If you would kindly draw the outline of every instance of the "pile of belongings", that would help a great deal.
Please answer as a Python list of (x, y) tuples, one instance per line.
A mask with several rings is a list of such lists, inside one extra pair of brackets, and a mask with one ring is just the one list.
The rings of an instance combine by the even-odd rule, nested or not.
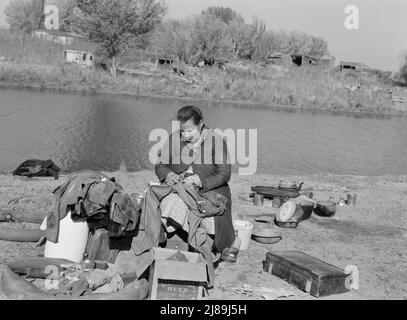
[(30, 178), (33, 177), (54, 177), (57, 181), (60, 168), (51, 160), (45, 160), (31, 159), (26, 161), (19, 165), (17, 169), (14, 170), (12, 174), (18, 176), (25, 176)]
[(112, 264), (109, 264), (107, 270), (96, 269), (90, 270), (82, 267), (82, 265), (74, 264), (67, 264), (61, 266), (63, 269), (54, 279), (46, 281), (38, 281), (38, 287), (47, 292), (47, 294), (56, 296), (61, 295), (65, 295), (73, 297), (77, 297), (92, 293), (112, 293), (124, 289), (124, 282), (121, 277), (124, 273), (116, 266)]
[(70, 176), (65, 183), (60, 186), (53, 191), (56, 197), (56, 199), (53, 211), (48, 214), (46, 221), (46, 238), (52, 242), (57, 242), (59, 233), (59, 222), (70, 212), (73, 221), (87, 221), (90, 230), (94, 230), (102, 228), (108, 230), (110, 238), (120, 238), (132, 233), (136, 228), (140, 214), (140, 208), (136, 208), (133, 202), (128, 194), (124, 193), (122, 187), (116, 183), (114, 178), (110, 178), (100, 173), (92, 171), (85, 171)]
[[(86, 300), (141, 300), (147, 297), (149, 289), (148, 283), (146, 279), (139, 280), (132, 277), (126, 277), (125, 270), (115, 265), (106, 263), (104, 267), (96, 266), (90, 261), (80, 264), (73, 263), (67, 260), (47, 258), (27, 258), (4, 265), (0, 265), (0, 300), (8, 299), (35, 300), (69, 300), (73, 299)], [(18, 274), (25, 276), (21, 278)]]

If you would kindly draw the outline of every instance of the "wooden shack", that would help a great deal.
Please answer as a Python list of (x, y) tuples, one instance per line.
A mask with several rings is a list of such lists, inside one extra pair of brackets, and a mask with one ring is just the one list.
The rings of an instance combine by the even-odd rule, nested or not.
[(267, 59), (267, 63), (269, 63), (275, 65), (287, 67), (291, 65), (292, 64), (292, 60), (290, 56), (291, 55), (280, 53), (281, 52), (276, 52), (269, 55), (268, 55)]
[(159, 57), (158, 59), (157, 57), (156, 65), (163, 65), (172, 66), (174, 64), (175, 60), (173, 58), (167, 57)]
[(32, 37), (63, 45), (72, 45), (74, 41), (77, 37), (69, 33), (52, 30), (53, 31), (43, 30), (36, 30), (32, 32)]
[(65, 62), (70, 63), (75, 63), (84, 66), (93, 66), (94, 64), (94, 57), (92, 53), (83, 51), (71, 50), (65, 50), (64, 53), (64, 58)]
[(317, 64), (317, 59), (313, 57), (307, 55), (295, 54), (293, 55), (291, 55), (291, 57), (292, 63), (298, 66), (316, 66)]
[(334, 57), (330, 55), (326, 54), (317, 60), (317, 65), (322, 68), (333, 68), (335, 65), (335, 57)]
[(362, 63), (356, 62), (349, 62), (341, 61), (339, 65), (339, 70), (341, 71), (346, 70), (365, 71), (369, 70), (369, 67), (366, 65)]

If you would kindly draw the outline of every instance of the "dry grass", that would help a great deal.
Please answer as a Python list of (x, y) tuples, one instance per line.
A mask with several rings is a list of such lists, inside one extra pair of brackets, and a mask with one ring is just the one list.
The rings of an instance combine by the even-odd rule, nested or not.
[[(350, 73), (343, 73), (330, 70), (322, 70), (311, 68), (292, 68), (282, 71), (272, 67), (265, 67), (237, 74), (232, 82), (233, 77), (217, 70), (212, 71), (208, 94), (214, 99), (238, 101), (251, 101), (263, 104), (286, 105), (302, 108), (308, 108), (338, 111), (367, 112), (374, 111), (379, 113), (391, 110), (387, 94), (387, 90), (390, 86), (383, 83), (373, 75), (357, 75)], [(351, 91), (345, 88), (356, 84), (361, 82), (362, 88), (358, 91)]]

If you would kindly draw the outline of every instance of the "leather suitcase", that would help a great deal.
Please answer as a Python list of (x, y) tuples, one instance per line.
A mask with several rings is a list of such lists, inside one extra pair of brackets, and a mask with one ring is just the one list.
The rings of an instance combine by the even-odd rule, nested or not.
[(272, 274), (296, 286), (300, 289), (311, 294), (313, 296), (318, 297), (347, 292), (351, 289), (352, 276), (348, 274), (342, 269), (299, 251), (274, 251), (266, 254), (266, 259), (263, 263), (263, 270)]

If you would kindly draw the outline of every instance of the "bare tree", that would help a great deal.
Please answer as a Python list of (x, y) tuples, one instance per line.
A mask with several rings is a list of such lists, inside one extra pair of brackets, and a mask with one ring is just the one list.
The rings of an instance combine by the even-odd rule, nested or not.
[(164, 56), (172, 56), (177, 58), (184, 63), (191, 63), (191, 59), (193, 52), (192, 34), (193, 30), (193, 21), (189, 19), (183, 20), (169, 20), (161, 24), (156, 30), (151, 43), (151, 47), (155, 53)]
[(9, 23), (11, 30), (19, 30), (27, 33), (31, 33), (32, 31), (40, 28), (43, 22), (44, 18), (44, 0), (12, 0), (9, 4), (5, 9), (4, 13), (6, 17), (6, 21)]
[(313, 57), (317, 58), (321, 58), (323, 55), (328, 53), (328, 46), (327, 42), (323, 39), (319, 37), (317, 37), (311, 36), (312, 44), (309, 50), (308, 54)]
[(250, 50), (251, 42), (252, 28), (248, 25), (244, 23), (240, 23), (236, 21), (232, 21), (229, 25), (228, 31), (230, 35), (233, 46), (233, 54), (235, 59), (241, 57), (246, 51)]
[[(271, 53), (296, 54), (308, 55), (318, 58), (327, 53), (328, 49), (327, 43), (322, 38), (311, 36), (302, 32), (291, 32), (267, 30), (265, 23), (254, 17), (252, 24), (245, 23), (242, 17), (231, 9), (218, 7), (211, 7), (201, 14), (190, 19), (168, 21), (162, 24), (155, 34), (152, 49), (161, 54), (169, 54), (177, 57), (182, 61), (189, 63), (195, 63), (203, 60), (210, 64), (216, 61), (232, 58), (250, 60), (265, 60)], [(95, 0), (85, 0), (90, 2)]]
[(78, 9), (74, 13), (69, 24), (72, 31), (82, 35), (97, 44), (97, 54), (104, 59), (109, 65), (112, 76), (116, 76), (117, 69), (120, 63), (120, 58), (132, 47), (136, 45), (138, 41), (155, 28), (161, 21), (166, 11), (166, 7), (162, 1), (158, 0), (78, 0)]
[(227, 59), (232, 50), (231, 51), (232, 44), (229, 36), (227, 32), (227, 25), (221, 20), (210, 14), (205, 14), (196, 18), (193, 25), (192, 39), (194, 51), (193, 56), (194, 62), (205, 61), (206, 63), (211, 65), (218, 61)]
[(232, 22), (244, 23), (244, 20), (242, 16), (235, 11), (230, 8), (226, 7), (209, 7), (208, 9), (202, 12), (203, 15), (208, 14), (213, 16), (223, 21), (224, 23), (229, 24)]

